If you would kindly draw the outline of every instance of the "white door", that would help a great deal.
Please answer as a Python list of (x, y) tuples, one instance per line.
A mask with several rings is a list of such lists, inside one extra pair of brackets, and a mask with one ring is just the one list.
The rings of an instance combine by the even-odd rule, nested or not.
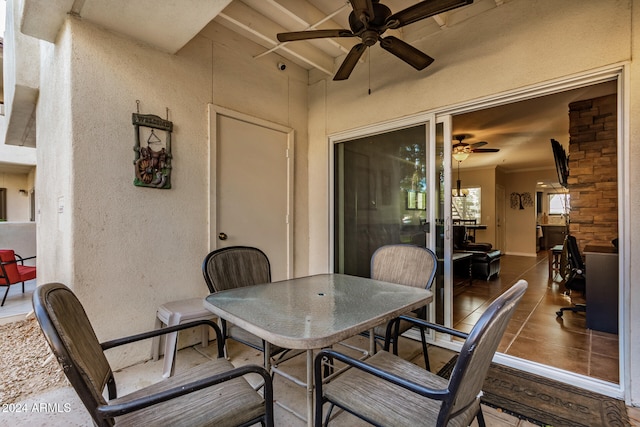
[(292, 178), (293, 174), (292, 159), (293, 131), (285, 127), (210, 105), (211, 171), (211, 249), (240, 245), (257, 247), (266, 253), (271, 263), (272, 280), (283, 280), (292, 277)]

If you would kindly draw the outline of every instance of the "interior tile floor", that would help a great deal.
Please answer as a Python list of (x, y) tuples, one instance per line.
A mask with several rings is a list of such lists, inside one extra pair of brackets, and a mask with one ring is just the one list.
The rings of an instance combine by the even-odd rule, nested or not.
[(571, 306), (571, 300), (565, 295), (560, 275), (556, 275), (552, 281), (549, 276), (549, 266), (546, 251), (540, 251), (537, 257), (505, 255), (501, 259), (501, 269), (499, 277), (487, 281), (475, 279), (470, 286), (466, 280), (454, 289), (454, 327), (468, 332), (491, 301), (519, 279), (525, 279), (530, 285), (508, 327), (498, 350), (503, 353), (613, 383), (619, 383), (619, 371), (618, 335), (586, 329), (586, 313), (565, 312), (563, 317), (557, 317), (556, 312), (562, 307)]

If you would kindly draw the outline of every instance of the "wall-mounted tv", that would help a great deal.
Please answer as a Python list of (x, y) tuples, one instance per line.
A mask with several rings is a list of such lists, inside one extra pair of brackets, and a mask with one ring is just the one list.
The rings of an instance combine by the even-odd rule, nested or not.
[(551, 139), (551, 144), (554, 157), (559, 182), (561, 186), (567, 188), (567, 184), (569, 173), (568, 163), (568, 159), (564, 148), (559, 142), (554, 139)]

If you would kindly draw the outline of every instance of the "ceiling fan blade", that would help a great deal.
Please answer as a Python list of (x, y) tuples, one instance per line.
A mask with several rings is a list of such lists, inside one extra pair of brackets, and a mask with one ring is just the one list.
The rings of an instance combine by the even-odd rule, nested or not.
[(342, 29), (331, 29), (327, 30), (318, 30), (304, 31), (292, 32), (278, 33), (277, 38), (280, 42), (284, 42), (324, 38), (351, 37), (355, 37), (355, 34), (348, 30)]
[(361, 17), (361, 13), (365, 12), (367, 16), (366, 19), (367, 22), (373, 19), (374, 15), (374, 11), (373, 7), (372, 0), (349, 0), (356, 16), (359, 19), (365, 24), (367, 23)]
[(501, 150), (494, 148), (478, 148), (476, 149), (475, 149), (470, 150), (474, 153), (485, 153), (494, 152), (498, 152)]
[(473, 3), (473, 0), (425, 0), (392, 15), (386, 20), (386, 27), (394, 29), (399, 28), (417, 21), (463, 6)]
[(382, 48), (393, 54), (418, 70), (422, 70), (432, 63), (434, 59), (417, 49), (403, 41), (393, 36), (389, 36), (384, 38), (380, 38), (380, 44)]
[(478, 142), (469, 144), (472, 149), (474, 148), (478, 148), (488, 144), (486, 141), (480, 141)]
[(335, 81), (348, 79), (348, 78), (355, 67), (360, 58), (366, 49), (366, 46), (362, 43), (361, 43), (354, 46), (347, 55), (333, 79)]

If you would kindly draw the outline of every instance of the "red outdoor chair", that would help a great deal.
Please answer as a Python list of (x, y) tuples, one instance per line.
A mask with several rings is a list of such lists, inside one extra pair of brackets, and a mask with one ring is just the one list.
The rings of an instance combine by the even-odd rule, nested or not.
[(36, 278), (36, 266), (25, 266), (23, 261), (36, 258), (35, 256), (24, 258), (17, 254), (12, 249), (2, 249), (0, 252), (0, 286), (6, 286), (6, 290), (0, 306), (4, 305), (7, 296), (11, 285), (22, 282), (22, 293), (24, 293), (24, 282)]

